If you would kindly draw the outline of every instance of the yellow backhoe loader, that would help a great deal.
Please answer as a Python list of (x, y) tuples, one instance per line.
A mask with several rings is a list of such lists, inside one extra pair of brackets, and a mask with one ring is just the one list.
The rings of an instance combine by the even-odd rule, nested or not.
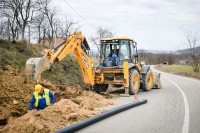
[[(100, 54), (99, 65), (94, 67), (93, 66), (91, 59), (88, 55), (86, 51), (90, 49), (85, 37), (83, 36), (81, 32), (74, 32), (72, 35), (57, 46), (52, 49), (46, 50), (44, 52), (44, 56), (41, 58), (31, 58), (27, 60), (26, 65), (26, 76), (27, 80), (34, 80), (39, 81), (41, 78), (41, 73), (46, 70), (50, 69), (50, 66), (56, 61), (60, 61), (71, 53), (74, 52), (81, 69), (83, 76), (85, 85), (91, 88), (98, 93), (107, 91), (108, 85), (111, 84), (120, 87), (124, 86), (126, 94), (137, 94), (140, 88), (145, 91), (148, 91), (152, 89), (152, 87), (161, 88), (160, 74), (154, 74), (149, 66), (140, 64), (138, 57), (137, 47), (137, 43), (133, 40), (129, 38), (109, 38), (101, 39), (100, 49)], [(116, 57), (112, 58), (112, 54), (115, 48), (116, 53)]]

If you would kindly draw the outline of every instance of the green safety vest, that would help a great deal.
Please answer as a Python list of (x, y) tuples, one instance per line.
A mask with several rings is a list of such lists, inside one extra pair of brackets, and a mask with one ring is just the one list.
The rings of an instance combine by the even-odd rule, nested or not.
[(47, 107), (49, 104), (50, 106), (50, 102), (49, 91), (48, 89), (44, 89), (44, 93), (43, 96), (39, 95), (38, 93), (34, 93), (34, 96), (36, 100), (35, 103), (35, 107), (39, 107), (38, 106), (39, 99), (45, 98)]

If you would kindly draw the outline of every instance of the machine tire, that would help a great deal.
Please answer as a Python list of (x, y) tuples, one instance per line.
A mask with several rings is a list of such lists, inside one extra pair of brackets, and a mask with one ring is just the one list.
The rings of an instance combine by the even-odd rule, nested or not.
[(140, 86), (140, 77), (138, 71), (135, 69), (130, 69), (129, 74), (129, 93), (130, 95), (137, 94), (139, 90)]
[(106, 92), (108, 88), (108, 84), (96, 84), (93, 86), (93, 90), (97, 93)]
[(153, 74), (152, 70), (149, 69), (147, 73), (146, 74), (142, 74), (142, 78), (141, 76), (142, 80), (141, 85), (141, 89), (144, 91), (150, 91), (152, 89), (153, 85)]

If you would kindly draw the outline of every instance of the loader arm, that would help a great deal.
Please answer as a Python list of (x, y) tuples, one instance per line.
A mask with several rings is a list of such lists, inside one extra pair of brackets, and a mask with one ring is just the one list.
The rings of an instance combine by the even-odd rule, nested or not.
[[(47, 66), (50, 66), (45, 64), (52, 64), (56, 61), (60, 61), (70, 54), (70, 53), (74, 52), (81, 69), (83, 76), (85, 84), (88, 86), (94, 85), (94, 74), (92, 66), (92, 62), (90, 58), (86, 53), (84, 49), (83, 50), (84, 45), (83, 43), (85, 38), (84, 37), (81, 32), (74, 32), (68, 39), (64, 41), (57, 47), (50, 50), (45, 50), (44, 55), (39, 61), (36, 61), (39, 63), (35, 63), (37, 62), (33, 60), (36, 58), (31, 58), (27, 61), (26, 66), (26, 70), (30, 70), (26, 72), (26, 73), (29, 78), (31, 74), (33, 76), (35, 77), (31, 79), (36, 79), (34, 80), (39, 81), (41, 77), (42, 76), (40, 76), (43, 71), (48, 69), (51, 68)], [(33, 64), (31, 67), (30, 64)], [(32, 72), (32, 73), (30, 72), (31, 70)], [(32, 66), (32, 71), (31, 69)], [(34, 68), (33, 66), (34, 64)]]

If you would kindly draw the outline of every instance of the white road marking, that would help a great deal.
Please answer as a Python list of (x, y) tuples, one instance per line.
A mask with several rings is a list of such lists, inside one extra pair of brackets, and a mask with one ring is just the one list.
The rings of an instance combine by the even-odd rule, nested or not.
[(189, 129), (189, 108), (187, 99), (184, 93), (180, 87), (173, 81), (166, 77), (162, 75), (162, 77), (166, 78), (168, 80), (176, 86), (176, 89), (177, 87), (180, 91), (182, 95), (184, 100), (185, 110), (184, 122), (182, 130), (182, 133), (188, 133)]

